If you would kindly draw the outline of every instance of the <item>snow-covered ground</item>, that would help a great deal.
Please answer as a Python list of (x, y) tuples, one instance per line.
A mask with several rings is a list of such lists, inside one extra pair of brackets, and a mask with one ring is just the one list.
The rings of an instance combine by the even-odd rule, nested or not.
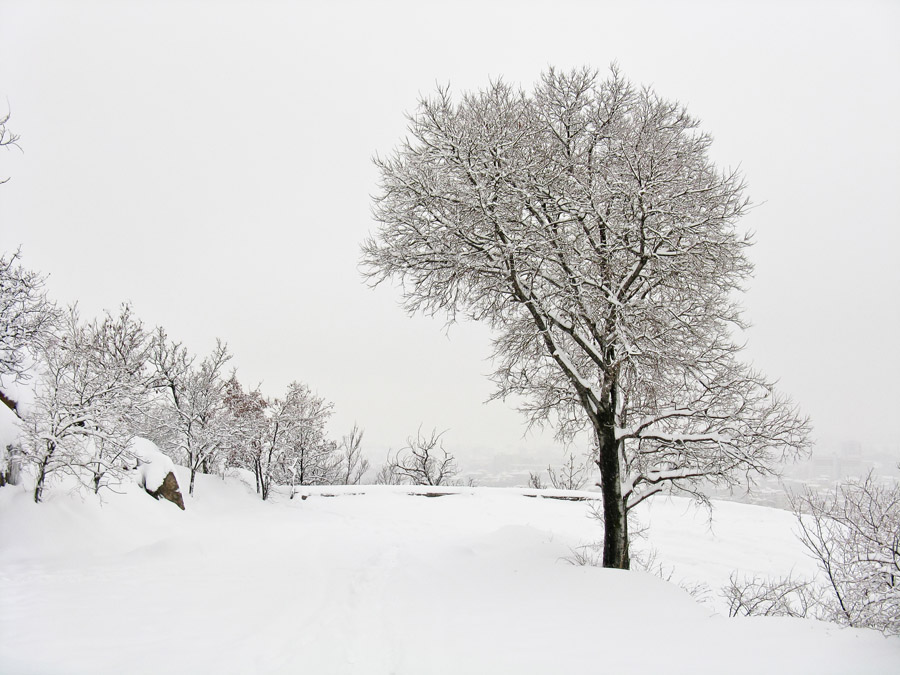
[[(792, 516), (779, 510), (719, 502), (710, 525), (705, 512), (680, 499), (657, 500), (639, 514), (659, 560), (678, 580), (709, 585), (709, 604), (699, 604), (679, 587), (646, 573), (573, 566), (565, 561), (573, 549), (599, 537), (599, 525), (587, 515), (588, 503), (524, 497), (521, 491), (476, 487), (438, 498), (407, 495), (404, 488), (382, 487), (311, 489), (308, 498), (262, 503), (241, 480), (199, 476), (194, 498), (185, 498), (187, 510), (150, 499), (135, 486), (102, 499), (54, 490), (40, 506), (20, 487), (0, 488), (0, 672), (12, 674), (139, 673), (456, 673), (900, 673), (900, 640), (873, 632), (787, 618), (730, 619), (715, 612), (718, 588), (735, 569), (748, 573), (804, 574), (813, 568), (792, 534)], [(186, 486), (188, 476), (179, 468), (179, 481)]]

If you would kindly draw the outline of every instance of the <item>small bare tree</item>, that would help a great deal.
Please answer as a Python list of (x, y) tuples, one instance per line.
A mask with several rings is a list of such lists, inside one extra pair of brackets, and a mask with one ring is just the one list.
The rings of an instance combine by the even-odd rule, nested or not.
[(358, 485), (370, 467), (369, 460), (362, 456), (361, 444), (364, 432), (354, 423), (349, 435), (343, 437), (340, 446), (340, 455), (339, 474), (336, 478), (337, 484), (350, 485)]
[(431, 431), (429, 436), (423, 435), (420, 427), (415, 437), (409, 437), (405, 446), (391, 457), (389, 453), (388, 461), (379, 474), (385, 484), (404, 484), (438, 486), (450, 484), (459, 472), (454, 456), (444, 448), (442, 438), (444, 432)]
[(547, 488), (543, 481), (540, 472), (529, 472), (528, 487), (533, 489), (542, 490)]
[(566, 490), (580, 490), (588, 481), (590, 477), (590, 465), (586, 462), (576, 460), (574, 453), (569, 453), (566, 460), (560, 468), (556, 470), (550, 465), (547, 469), (550, 481), (552, 485), (555, 489)]
[(390, 452), (389, 451), (386, 461), (379, 469), (375, 477), (375, 485), (399, 485), (403, 483), (402, 477), (398, 473), (396, 469), (396, 465)]

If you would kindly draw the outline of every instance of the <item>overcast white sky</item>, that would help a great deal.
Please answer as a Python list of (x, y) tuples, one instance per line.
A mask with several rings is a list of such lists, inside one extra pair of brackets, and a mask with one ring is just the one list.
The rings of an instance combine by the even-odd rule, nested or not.
[(542, 449), (549, 462), (560, 458), (548, 435), (523, 438), (523, 420), (503, 403), (482, 404), (491, 393), (488, 332), (478, 325), (457, 325), (446, 334), (440, 321), (406, 317), (392, 288), (366, 289), (357, 270), (360, 243), (373, 226), (369, 209), (377, 178), (370, 157), (390, 150), (405, 133), (404, 112), (414, 108), (418, 95), (448, 81), (456, 91), (483, 86), (496, 75), (528, 87), (547, 65), (605, 67), (615, 59), (627, 77), (685, 103), (716, 139), (712, 153), (721, 165), (742, 166), (756, 208), (744, 221), (756, 234), (756, 275), (745, 303), (750, 321), (748, 356), (811, 415), (822, 445), (851, 441), (898, 447), (900, 295), (900, 124), (900, 2), (479, 2), (427, 3), (123, 2), (52, 2), (0, 0), (0, 109), (8, 105), (24, 152), (0, 152), (0, 176), (12, 177), (0, 190), (0, 250), (23, 247), (26, 265), (50, 273), (49, 289), (63, 303), (77, 301), (89, 316), (129, 299), (147, 324), (160, 324), (198, 353), (210, 351), (217, 336), (229, 342), (241, 379), (277, 396), (292, 379), (303, 380), (335, 404), (334, 435), (360, 422), (375, 459), (422, 425), (448, 430), (447, 446), (465, 459), (478, 452)]

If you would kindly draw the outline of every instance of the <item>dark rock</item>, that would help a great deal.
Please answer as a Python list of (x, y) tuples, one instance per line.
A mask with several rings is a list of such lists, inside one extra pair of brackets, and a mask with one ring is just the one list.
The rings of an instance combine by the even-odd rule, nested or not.
[(170, 471), (167, 474), (162, 484), (156, 490), (152, 491), (145, 488), (148, 494), (157, 499), (163, 498), (176, 504), (181, 510), (185, 510), (185, 508), (181, 492), (174, 473)]

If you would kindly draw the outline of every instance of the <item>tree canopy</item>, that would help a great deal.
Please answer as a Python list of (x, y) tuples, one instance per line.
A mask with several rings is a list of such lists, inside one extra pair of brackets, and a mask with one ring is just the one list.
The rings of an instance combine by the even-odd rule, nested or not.
[(409, 137), (387, 156), (375, 159), (382, 179), (373, 210), (380, 229), (363, 244), (363, 269), (374, 284), (391, 278), (400, 283), (406, 309), (486, 321), (494, 330), (496, 396), (525, 398), (523, 409), (534, 423), (554, 422), (560, 436), (569, 439), (584, 428), (593, 431), (602, 485), (606, 532), (604, 565), (628, 567), (627, 509), (668, 486), (702, 496), (702, 482), (733, 483), (753, 472), (771, 472), (777, 459), (806, 448), (808, 424), (766, 378), (737, 359), (742, 347), (733, 334), (744, 326), (736, 299), (753, 268), (745, 253), (751, 242), (736, 226), (748, 206), (742, 177), (735, 171), (720, 171), (707, 156), (712, 139), (682, 105), (630, 84), (614, 69), (605, 80), (590, 68), (565, 73), (549, 69), (529, 94), (500, 80), (455, 102), (446, 87), (424, 100), (409, 118)]

